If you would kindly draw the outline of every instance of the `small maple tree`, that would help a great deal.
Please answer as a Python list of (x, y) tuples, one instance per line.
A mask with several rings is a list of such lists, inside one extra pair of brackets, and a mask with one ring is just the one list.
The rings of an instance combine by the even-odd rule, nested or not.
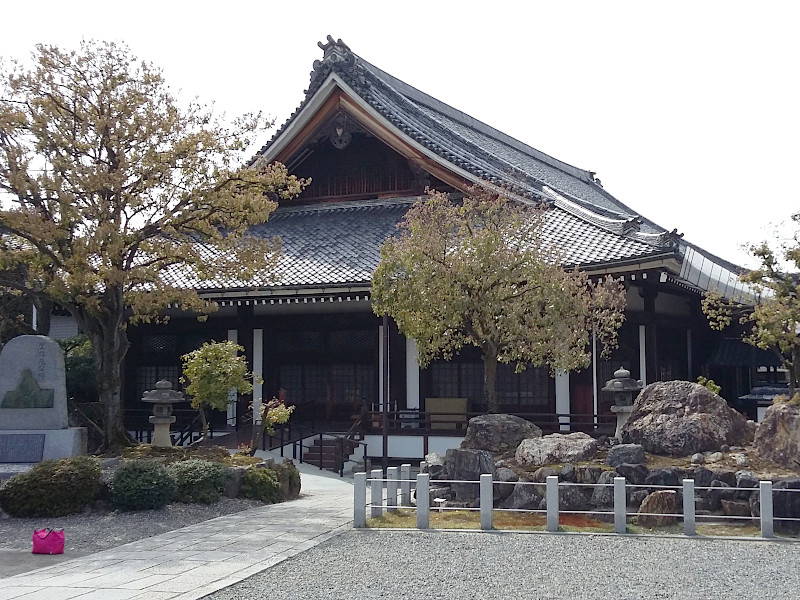
[(420, 366), (424, 368), (434, 359), (449, 359), (467, 344), (481, 349), (484, 363), (484, 396), (490, 412), (499, 411), (495, 382), (498, 362), (515, 364), (518, 372), (530, 365), (550, 367), (553, 372), (585, 368), (590, 360), (589, 344), (594, 330), (605, 355), (616, 346), (616, 332), (624, 320), (625, 290), (620, 282), (607, 278), (593, 285), (584, 271), (564, 269), (560, 254), (546, 238), (546, 210), (512, 201), (478, 186), (460, 203), (452, 202), (447, 193), (433, 192), (409, 210), (400, 226), (400, 235), (385, 242), (381, 251), (382, 260), (373, 277), (373, 306), (376, 314), (389, 314), (397, 323), (400, 330), (418, 343)]
[[(738, 321), (746, 330), (742, 340), (751, 345), (773, 352), (779, 359), (789, 375), (789, 397), (793, 399), (800, 388), (800, 274), (800, 234), (796, 234), (793, 242), (783, 246), (780, 250), (773, 249), (765, 242), (750, 247), (750, 253), (761, 263), (758, 268), (742, 273), (738, 279), (751, 286), (753, 298), (724, 298), (716, 289), (704, 295), (702, 307), (712, 329), (721, 330)], [(800, 212), (791, 216), (794, 223), (800, 223)]]

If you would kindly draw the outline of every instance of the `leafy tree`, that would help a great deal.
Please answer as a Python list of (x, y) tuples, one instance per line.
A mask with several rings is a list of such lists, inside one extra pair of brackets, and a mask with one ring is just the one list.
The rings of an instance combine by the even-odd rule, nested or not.
[(97, 401), (94, 356), (90, 341), (87, 336), (81, 334), (75, 337), (58, 340), (59, 345), (64, 353), (67, 398), (72, 402), (84, 403)]
[[(0, 350), (11, 338), (22, 335), (48, 334), (50, 325), (50, 313), (53, 306), (45, 299), (32, 294), (27, 294), (18, 289), (4, 290), (0, 289)], [(19, 281), (24, 280), (24, 267), (0, 274), (0, 278), (15, 278)], [(36, 323), (31, 322), (34, 306), (37, 311)]]
[(484, 365), (484, 394), (490, 413), (499, 409), (495, 387), (497, 363), (515, 363), (518, 373), (528, 365), (549, 366), (553, 371), (579, 369), (588, 366), (590, 335), (594, 329), (606, 354), (616, 346), (616, 332), (624, 318), (625, 295), (621, 283), (608, 279), (593, 286), (584, 272), (563, 269), (561, 257), (546, 238), (546, 211), (516, 203), (481, 188), (473, 188), (461, 204), (452, 203), (447, 194), (434, 192), (424, 201), (418, 202), (406, 214), (399, 237), (388, 240), (381, 249), (382, 260), (373, 277), (373, 304), (376, 314), (390, 314), (404, 334), (418, 341), (420, 366), (425, 367), (435, 358), (449, 359), (466, 344), (481, 348)]
[(243, 449), (244, 453), (253, 456), (257, 450), (263, 439), (266, 433), (271, 436), (275, 434), (275, 425), (286, 424), (295, 408), (294, 406), (286, 406), (284, 402), (274, 396), (270, 401), (261, 403), (260, 414), (260, 423), (253, 422), (253, 434), (251, 440), (251, 444)]
[(30, 334), (36, 333), (31, 323), (31, 303), (29, 299), (23, 295), (9, 292), (0, 294), (0, 349), (11, 339), (19, 335)]
[[(773, 351), (779, 358), (789, 374), (789, 397), (793, 398), (800, 388), (800, 278), (800, 241), (796, 236), (793, 245), (784, 246), (779, 252), (771, 248), (766, 242), (750, 247), (750, 252), (760, 263), (759, 268), (740, 274), (740, 280), (751, 285), (756, 299), (724, 298), (717, 290), (704, 295), (702, 306), (712, 329), (721, 330), (737, 321), (746, 328), (743, 341), (759, 348)], [(792, 215), (793, 222), (800, 223), (800, 213)], [(782, 264), (788, 265), (794, 272), (787, 272)]]
[(244, 348), (230, 341), (205, 343), (198, 349), (182, 356), (184, 376), (180, 380), (187, 384), (186, 392), (192, 397), (191, 406), (198, 409), (202, 420), (205, 438), (210, 432), (205, 407), (217, 410), (226, 410), (229, 392), (233, 389), (242, 394), (250, 393), (254, 389), (251, 382), (253, 375), (247, 369), (247, 363), (243, 354)]
[[(247, 281), (259, 273), (267, 278), (277, 259), (279, 241), (245, 236), (248, 226), (265, 221), (275, 206), (274, 198), (295, 196), (306, 183), (289, 175), (278, 163), (261, 169), (240, 166), (241, 154), (250, 143), (249, 136), (266, 125), (260, 115), (249, 115), (226, 127), (208, 108), (193, 102), (180, 107), (157, 68), (134, 57), (123, 44), (87, 41), (76, 52), (43, 45), (36, 46), (31, 68), (14, 62), (0, 72), (0, 234), (0, 291), (15, 290), (53, 302), (68, 311), (91, 341), (97, 367), (98, 395), (104, 411), (104, 450), (112, 452), (131, 442), (122, 424), (120, 368), (129, 346), (126, 330), (128, 324), (158, 319), (167, 303), (203, 313), (215, 310), (190, 287), (200, 281)], [(2, 275), (24, 272), (24, 277)]]

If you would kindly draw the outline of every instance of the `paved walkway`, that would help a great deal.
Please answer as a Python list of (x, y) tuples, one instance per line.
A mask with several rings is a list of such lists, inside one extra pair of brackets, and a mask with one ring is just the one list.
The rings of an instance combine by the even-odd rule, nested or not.
[(0, 580), (0, 600), (14, 599), (27, 600), (39, 599), (58, 600), (72, 598), (106, 600), (184, 600), (197, 599), (245, 579), (307, 549), (351, 527), (353, 515), (353, 481), (304, 465), (298, 465), (302, 474), (301, 498), (290, 502), (266, 506), (221, 517), (107, 550), (77, 558)]

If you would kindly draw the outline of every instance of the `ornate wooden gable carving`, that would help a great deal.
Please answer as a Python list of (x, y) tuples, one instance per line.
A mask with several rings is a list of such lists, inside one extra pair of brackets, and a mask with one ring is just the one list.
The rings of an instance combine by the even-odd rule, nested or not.
[(312, 182), (295, 202), (303, 203), (342, 200), (370, 199), (419, 195), (429, 186), (445, 190), (451, 188), (415, 165), (375, 136), (347, 111), (339, 110), (317, 127), (306, 139), (305, 144), (298, 148), (286, 163), (291, 172), (299, 177), (310, 178)]

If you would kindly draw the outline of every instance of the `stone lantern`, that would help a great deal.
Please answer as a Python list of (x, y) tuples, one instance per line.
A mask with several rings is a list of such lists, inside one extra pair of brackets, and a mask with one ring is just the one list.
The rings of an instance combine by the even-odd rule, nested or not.
[(641, 390), (643, 386), (642, 382), (630, 378), (630, 372), (622, 367), (614, 372), (614, 378), (608, 381), (601, 391), (612, 395), (614, 405), (609, 409), (617, 415), (617, 424), (615, 433), (615, 437), (621, 440), (621, 428), (628, 419), (632, 410), (633, 401)]
[(166, 380), (156, 382), (156, 389), (143, 393), (142, 401), (153, 404), (153, 415), (149, 417), (149, 422), (154, 425), (154, 432), (151, 445), (159, 447), (171, 447), (170, 425), (176, 421), (176, 417), (172, 415), (173, 404), (185, 401), (183, 393), (172, 389), (172, 383)]

